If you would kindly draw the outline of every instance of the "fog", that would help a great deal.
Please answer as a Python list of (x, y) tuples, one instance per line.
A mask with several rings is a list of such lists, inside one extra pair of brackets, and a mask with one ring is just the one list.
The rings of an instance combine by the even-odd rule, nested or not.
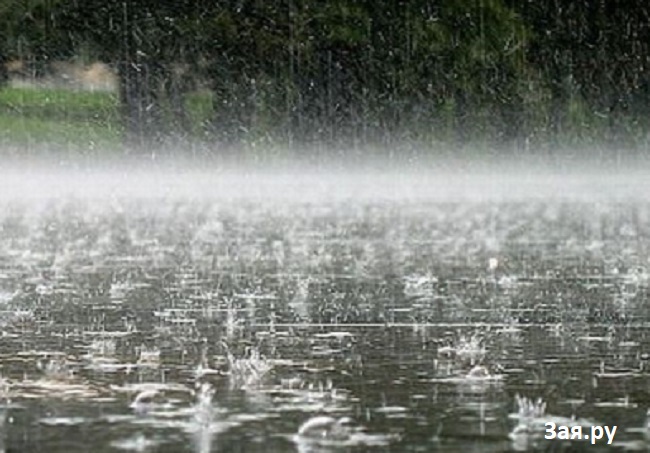
[(130, 197), (139, 199), (182, 198), (225, 200), (262, 200), (268, 202), (317, 202), (350, 200), (365, 201), (369, 200), (398, 202), (435, 201), (518, 201), (542, 199), (597, 201), (643, 199), (650, 188), (647, 175), (648, 165), (642, 161), (606, 165), (571, 161), (551, 162), (538, 159), (465, 159), (425, 159), (392, 163), (388, 161), (348, 162), (344, 159), (327, 163), (296, 163), (217, 162), (213, 160), (161, 159), (140, 158), (107, 161), (85, 162), (72, 159), (55, 163), (36, 160), (5, 165), (0, 171), (0, 200), (56, 199), (62, 198), (97, 199)]

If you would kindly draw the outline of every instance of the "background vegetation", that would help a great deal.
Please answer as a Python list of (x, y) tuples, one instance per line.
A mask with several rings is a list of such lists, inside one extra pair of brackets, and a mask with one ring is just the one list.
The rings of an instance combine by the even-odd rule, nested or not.
[[(14, 118), (20, 112), (26, 136), (38, 135), (49, 119), (62, 117), (80, 129), (70, 135), (97, 134), (109, 142), (119, 137), (134, 146), (189, 139), (218, 144), (220, 150), (237, 149), (243, 144), (278, 144), (299, 149), (348, 149), (393, 146), (404, 143), (432, 148), (483, 143), (500, 149), (522, 151), (614, 144), (617, 148), (645, 149), (647, 141), (650, 96), (649, 71), (650, 20), (647, 3), (641, 0), (580, 2), (491, 0), (334, 0), (323, 2), (293, 0), (237, 1), (180, 0), (167, 2), (140, 0), (0, 0), (0, 61), (22, 60), (34, 76), (46, 74), (53, 60), (104, 61), (117, 71), (119, 90), (115, 97), (105, 94), (57, 94), (42, 102), (40, 95), (7, 89), (0, 96), (0, 119)], [(15, 96), (24, 96), (18, 111)], [(5, 68), (0, 80), (8, 80)]]

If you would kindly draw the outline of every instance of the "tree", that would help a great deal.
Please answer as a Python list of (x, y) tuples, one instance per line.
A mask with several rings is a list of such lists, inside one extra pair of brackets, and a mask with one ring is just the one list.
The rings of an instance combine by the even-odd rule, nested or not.
[(22, 60), (27, 66), (27, 70), (35, 76), (42, 75), (48, 71), (49, 67), (48, 63), (54, 55), (64, 58), (71, 56), (74, 50), (67, 36), (59, 31), (56, 17), (51, 12), (61, 0), (1, 0), (0, 8), (0, 84), (7, 81), (8, 74), (5, 64), (11, 60)]
[(71, 36), (77, 46), (85, 45), (98, 58), (110, 64), (117, 70), (121, 107), (127, 141), (130, 145), (141, 146), (162, 140), (170, 131), (169, 120), (165, 118), (166, 112), (171, 112), (173, 125), (178, 126), (174, 132), (181, 132), (189, 127), (183, 103), (183, 96), (188, 86), (182, 81), (183, 75), (178, 68), (191, 61), (195, 55), (192, 51), (192, 28), (188, 26), (200, 11), (200, 2), (188, 1), (164, 2), (128, 0), (120, 1), (78, 0), (62, 3), (56, 11), (63, 31)]

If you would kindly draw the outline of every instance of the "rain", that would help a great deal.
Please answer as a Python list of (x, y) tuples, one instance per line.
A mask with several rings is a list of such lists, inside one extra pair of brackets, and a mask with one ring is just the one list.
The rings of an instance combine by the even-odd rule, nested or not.
[(644, 451), (650, 449), (650, 342), (647, 305), (650, 299), (649, 106), (648, 52), (650, 12), (644, 2), (519, 2), (504, 0), (436, 1), (179, 1), (175, 2), (0, 0), (0, 452), (271, 452)]

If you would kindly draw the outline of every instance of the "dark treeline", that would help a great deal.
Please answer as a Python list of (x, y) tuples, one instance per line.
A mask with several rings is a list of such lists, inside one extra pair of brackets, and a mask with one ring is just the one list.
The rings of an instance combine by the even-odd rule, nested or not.
[(177, 0), (172, 2), (124, 0), (1, 0), (0, 5), (0, 60), (20, 59), (29, 61), (35, 72), (47, 71), (48, 61), (82, 55), (109, 63), (118, 74), (125, 133), (130, 143), (149, 143), (170, 136), (183, 136), (196, 129), (186, 111), (187, 94), (201, 88), (211, 93), (213, 117), (202, 129), (207, 139), (229, 146), (266, 139), (289, 145), (325, 144), (340, 147), (404, 143), (487, 143), (517, 149), (543, 144), (566, 145), (602, 143), (633, 146), (644, 145), (649, 128), (650, 90), (649, 82), (650, 8), (645, 0), (612, 1), (506, 0), (339, 0), (317, 1), (285, 0), (241, 0), (233, 1)]

